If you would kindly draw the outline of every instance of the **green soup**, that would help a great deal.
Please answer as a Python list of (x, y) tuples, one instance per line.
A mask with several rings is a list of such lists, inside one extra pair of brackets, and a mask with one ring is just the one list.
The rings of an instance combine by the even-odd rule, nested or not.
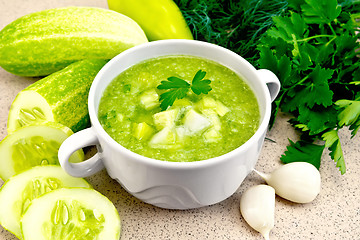
[[(247, 141), (255, 132), (259, 126), (260, 116), (257, 99), (247, 83), (231, 70), (226, 67), (212, 61), (202, 58), (184, 55), (170, 55), (164, 57), (154, 58), (137, 64), (127, 69), (114, 79), (105, 90), (100, 102), (98, 116), (101, 124), (105, 130), (113, 139), (126, 148), (141, 155), (159, 160), (183, 162), (197, 161), (219, 156), (232, 151)], [(196, 95), (190, 89), (185, 98), (176, 100), (173, 105), (165, 111), (161, 111), (159, 96), (167, 90), (160, 90), (156, 87), (163, 81), (172, 76), (178, 77), (190, 83), (198, 70), (206, 71), (205, 78), (211, 80), (212, 90), (207, 94)]]

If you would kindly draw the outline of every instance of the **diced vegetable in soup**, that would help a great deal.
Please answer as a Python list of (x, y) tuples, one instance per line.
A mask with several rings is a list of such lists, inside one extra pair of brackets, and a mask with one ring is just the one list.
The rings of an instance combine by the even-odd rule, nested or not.
[[(129, 68), (123, 72), (111, 82), (104, 92), (100, 102), (98, 115), (100, 122), (107, 133), (116, 141), (127, 149), (144, 156), (160, 160), (186, 162), (197, 161), (216, 157), (232, 151), (247, 141), (255, 132), (259, 126), (260, 116), (258, 102), (251, 88), (235, 73), (226, 67), (212, 61), (202, 58), (184, 55), (170, 55), (144, 61)], [(161, 95), (168, 90), (156, 88), (170, 77), (176, 77), (184, 80), (190, 84), (195, 75), (200, 69), (206, 73), (205, 78), (211, 80), (211, 90), (206, 94), (195, 94), (190, 88), (183, 98), (177, 98), (172, 105), (163, 111), (160, 106)]]

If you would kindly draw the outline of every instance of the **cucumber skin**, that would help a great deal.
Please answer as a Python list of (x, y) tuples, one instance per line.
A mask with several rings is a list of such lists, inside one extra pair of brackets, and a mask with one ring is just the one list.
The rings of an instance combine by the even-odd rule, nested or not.
[(52, 109), (54, 117), (54, 121), (62, 124), (70, 128), (74, 132), (81, 130), (89, 126), (90, 122), (88, 110), (88, 95), (90, 87), (95, 77), (100, 70), (106, 63), (108, 61), (97, 59), (87, 59), (72, 64), (65, 68), (42, 79), (34, 83), (23, 90), (24, 91), (30, 90), (39, 93), (47, 102)]
[(143, 31), (137, 23), (126, 16), (111, 10), (92, 7), (68, 7), (45, 10), (26, 15), (16, 20), (5, 27), (0, 33), (0, 66), (9, 72), (22, 76), (45, 76), (55, 72), (79, 60), (92, 58), (101, 59), (110, 59), (125, 50), (134, 46), (148, 41)]

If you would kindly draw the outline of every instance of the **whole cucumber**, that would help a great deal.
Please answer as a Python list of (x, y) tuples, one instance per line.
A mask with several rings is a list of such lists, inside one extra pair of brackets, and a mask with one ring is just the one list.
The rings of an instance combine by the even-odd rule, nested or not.
[(148, 41), (143, 31), (135, 21), (126, 16), (111, 10), (92, 7), (67, 7), (41, 11), (26, 15), (16, 20), (5, 27), (0, 33), (0, 66), (11, 73), (22, 76), (43, 76), (48, 75), (57, 71), (76, 61), (89, 58), (96, 59), (110, 59), (123, 51), (136, 45), (144, 43)]

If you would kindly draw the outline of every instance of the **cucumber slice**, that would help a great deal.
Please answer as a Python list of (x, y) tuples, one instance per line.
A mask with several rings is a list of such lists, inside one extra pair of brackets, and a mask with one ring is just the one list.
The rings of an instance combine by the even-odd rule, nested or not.
[[(58, 123), (52, 122), (43, 122), (30, 125), (19, 129), (5, 137), (0, 143), (0, 178), (5, 181), (12, 176), (34, 166), (41, 165), (59, 165), (58, 158), (58, 150), (62, 142), (73, 133), (70, 129)], [(84, 154), (82, 150), (79, 150), (71, 156), (70, 161), (75, 162), (81, 162), (84, 158)]]
[(183, 119), (185, 128), (189, 131), (191, 135), (198, 133), (210, 127), (211, 123), (205, 116), (199, 113), (192, 109), (190, 109), (185, 115)]
[(89, 125), (89, 120), (87, 104), (88, 92), (95, 76), (107, 61), (98, 59), (89, 59), (74, 63), (65, 68), (46, 77), (38, 81), (24, 89), (17, 95), (10, 108), (7, 126), (7, 130), (9, 134), (19, 128), (35, 122), (46, 121), (52, 121), (60, 123), (70, 128), (75, 132), (85, 128)]
[(204, 112), (204, 110), (212, 109), (221, 117), (222, 117), (231, 110), (223, 104), (223, 103), (218, 100), (214, 100), (213, 98), (209, 97), (205, 97), (197, 103), (198, 106), (201, 111)]
[(229, 108), (225, 106), (222, 102), (218, 101), (216, 101), (216, 106), (215, 110), (220, 117), (222, 117), (227, 114), (230, 110)]
[(43, 194), (62, 187), (82, 187), (91, 188), (91, 186), (88, 182), (81, 178), (76, 178), (69, 175), (59, 166), (35, 166), (35, 167), (16, 175), (7, 180), (2, 187), (0, 191), (0, 224), (6, 229), (11, 232), (19, 238), (21, 238), (20, 220), (22, 215), (30, 204), (32, 200)]
[(177, 118), (179, 111), (178, 107), (174, 109), (167, 110), (165, 111), (159, 112), (153, 115), (153, 120), (155, 125), (158, 130), (160, 130), (166, 127), (171, 127), (175, 126), (175, 122)]
[(153, 109), (159, 106), (159, 96), (155, 90), (156, 89), (152, 89), (146, 91), (140, 95), (140, 102), (143, 107), (148, 111)]
[(145, 122), (140, 122), (142, 123), (135, 123), (134, 130), (134, 131), (133, 135), (139, 140), (145, 140), (147, 139), (153, 134), (154, 130), (154, 129)]
[(164, 127), (161, 131), (157, 132), (152, 138), (149, 143), (150, 146), (154, 148), (168, 148), (170, 144), (171, 145), (174, 145), (176, 142), (176, 134), (172, 128), (168, 127)]
[(215, 142), (221, 139), (222, 137), (220, 133), (213, 127), (211, 128), (205, 132), (203, 136), (204, 136), (204, 139), (208, 142)]
[(67, 240), (73, 239), (80, 240), (118, 240), (120, 237), (121, 224), (119, 215), (116, 209), (110, 200), (93, 189), (79, 188), (61, 188), (45, 194), (38, 198), (33, 200), (24, 214), (21, 220), (21, 228), (24, 240)]

